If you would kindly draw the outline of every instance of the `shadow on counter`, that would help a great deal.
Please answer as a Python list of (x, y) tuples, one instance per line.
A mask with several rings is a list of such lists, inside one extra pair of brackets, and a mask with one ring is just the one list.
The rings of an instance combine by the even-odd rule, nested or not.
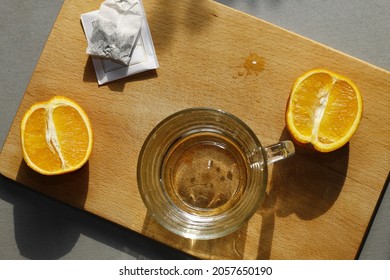
[[(316, 219), (327, 212), (337, 200), (342, 190), (347, 173), (349, 157), (349, 143), (344, 146), (336, 151), (329, 153), (320, 153), (295, 145), (295, 155), (290, 159), (281, 162), (275, 163), (272, 169), (272, 174), (270, 178), (269, 187), (263, 206), (260, 211), (263, 218), (258, 249), (257, 259), (271, 259), (272, 245), (275, 233), (275, 220), (283, 218), (292, 215), (296, 215), (301, 221), (308, 221)], [(291, 139), (286, 128), (281, 133), (280, 140)]]
[[(192, 257), (149, 239), (129, 230), (86, 212), (60, 202), (29, 189), (0, 175), (0, 198), (12, 204), (14, 208), (15, 239), (21, 256), (30, 259), (60, 259), (65, 257), (76, 245), (82, 234), (94, 240), (124, 253), (123, 259), (192, 259)], [(87, 259), (107, 259), (107, 255), (97, 255), (91, 250), (91, 256), (87, 253), (82, 255)]]

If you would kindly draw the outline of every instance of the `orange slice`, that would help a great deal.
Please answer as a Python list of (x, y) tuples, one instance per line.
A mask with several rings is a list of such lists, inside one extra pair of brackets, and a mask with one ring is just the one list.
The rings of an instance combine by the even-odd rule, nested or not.
[(71, 99), (61, 96), (56, 96), (46, 102), (39, 102), (32, 105), (29, 110), (25, 113), (21, 122), (21, 140), (23, 156), (25, 161), (29, 167), (38, 172), (45, 175), (53, 175), (62, 174), (74, 171), (78, 169), (86, 163), (91, 153), (93, 142), (92, 131), (89, 119), (85, 111)]
[(361, 95), (355, 84), (347, 78), (340, 75), (324, 69), (316, 69), (305, 73), (296, 80), (292, 89), (287, 106), (286, 115), (286, 121), (287, 127), (294, 139), (299, 143), (312, 145), (317, 150), (321, 152), (331, 152), (345, 145), (351, 138), (357, 129), (362, 116), (362, 107), (363, 107)]

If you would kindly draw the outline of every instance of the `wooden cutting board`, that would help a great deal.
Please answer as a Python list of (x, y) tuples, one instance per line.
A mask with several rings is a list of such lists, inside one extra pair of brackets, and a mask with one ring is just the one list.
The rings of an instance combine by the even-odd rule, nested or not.
[[(91, 59), (84, 53), (87, 45), (80, 21), (80, 14), (98, 9), (100, 2), (89, 0), (82, 1), (66, 0), (54, 26), (24, 96), (0, 156), (0, 170), (3, 175), (31, 188), (66, 203), (90, 212), (137, 232), (200, 258), (211, 259), (352, 259), (356, 256), (389, 172), (390, 156), (389, 136), (390, 73), (258, 19), (211, 1), (173, 1), (145, 0), (144, 4), (160, 66), (159, 70), (146, 72), (98, 87)], [(321, 154), (297, 148), (297, 153), (293, 158), (273, 166), (270, 170), (267, 197), (263, 206), (242, 229), (224, 238), (208, 241), (196, 241), (178, 237), (159, 226), (147, 213), (138, 191), (136, 179), (137, 158), (144, 140), (155, 125), (170, 114), (188, 107), (205, 106), (223, 109), (239, 117), (251, 127), (265, 146), (290, 137), (285, 129), (284, 114), (289, 91), (295, 79), (304, 72), (317, 67), (323, 67), (347, 76), (355, 82), (362, 92), (364, 103), (364, 115), (357, 133), (346, 146), (331, 154)], [(42, 176), (30, 170), (22, 160), (19, 136), (19, 123), (24, 112), (34, 102), (48, 99), (55, 95), (65, 95), (79, 103), (89, 114), (95, 134), (95, 145), (89, 162), (81, 169), (71, 174), (53, 177)]]

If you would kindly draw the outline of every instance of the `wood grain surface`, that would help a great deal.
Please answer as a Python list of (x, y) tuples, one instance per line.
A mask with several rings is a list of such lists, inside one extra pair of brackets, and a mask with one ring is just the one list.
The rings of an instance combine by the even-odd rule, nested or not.
[[(101, 1), (66, 0), (37, 65), (0, 155), (0, 170), (3, 175), (49, 196), (102, 217), (120, 225), (200, 258), (209, 259), (353, 259), (356, 255), (389, 172), (390, 158), (389, 129), (390, 73), (349, 56), (260, 20), (211, 1), (175, 1), (143, 0), (160, 66), (156, 71), (150, 71), (110, 83), (99, 87), (90, 57), (85, 52), (87, 44), (80, 21), (80, 14), (98, 9)], [(347, 76), (354, 81), (362, 93), (364, 104), (363, 117), (359, 128), (349, 144), (332, 153), (322, 154), (298, 148), (295, 156), (270, 168), (267, 196), (263, 206), (239, 231), (223, 238), (207, 241), (190, 240), (176, 236), (161, 227), (149, 216), (138, 191), (136, 178), (137, 160), (142, 144), (155, 125), (170, 114), (189, 107), (205, 106), (223, 109), (239, 117), (252, 128), (264, 145), (290, 138), (285, 128), (284, 116), (287, 99), (294, 80), (304, 72), (320, 66)], [(23, 114), (34, 102), (48, 99), (55, 95), (65, 95), (75, 100), (88, 112), (94, 129), (95, 144), (89, 163), (74, 173), (52, 177), (41, 176), (28, 168), (22, 158), (19, 135), (19, 124)], [(258, 63), (256, 68), (251, 63), (254, 59)]]

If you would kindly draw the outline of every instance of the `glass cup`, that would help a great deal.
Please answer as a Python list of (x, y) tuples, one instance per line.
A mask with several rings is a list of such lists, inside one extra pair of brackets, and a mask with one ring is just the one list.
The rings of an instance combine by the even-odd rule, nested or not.
[(150, 215), (159, 223), (167, 229), (176, 234), (190, 239), (212, 239), (224, 236), (240, 228), (259, 208), (264, 198), (267, 181), (267, 165), (286, 158), (294, 154), (294, 146), (291, 141), (282, 141), (271, 146), (263, 147), (254, 133), (246, 124), (236, 117), (224, 111), (208, 108), (191, 108), (176, 113), (166, 118), (154, 128), (147, 138), (141, 150), (138, 161), (137, 179), (140, 193)]

